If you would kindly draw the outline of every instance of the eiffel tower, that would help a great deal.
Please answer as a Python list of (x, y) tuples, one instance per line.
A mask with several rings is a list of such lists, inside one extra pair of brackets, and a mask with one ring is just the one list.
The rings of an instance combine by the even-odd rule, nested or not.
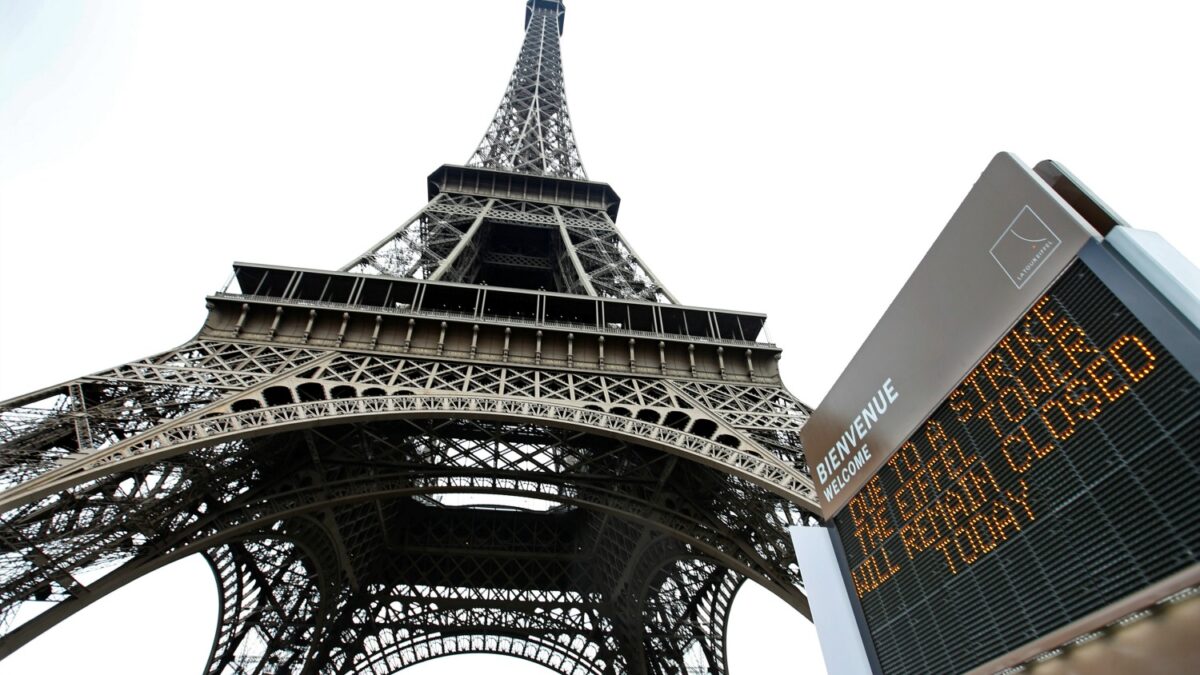
[[(0, 402), (0, 659), (104, 595), (164, 565), (198, 552), (208, 560), (219, 586), (219, 623), (205, 673), (391, 673), (433, 658), (464, 653), (503, 654), (535, 662), (565, 675), (727, 673), (725, 638), (730, 606), (741, 583), (751, 578), (807, 616), (808, 606), (786, 527), (812, 519), (816, 499), (797, 435), (810, 411), (784, 388), (778, 372), (779, 347), (762, 340), (764, 315), (680, 305), (615, 227), (620, 200), (611, 186), (587, 178), (571, 128), (559, 50), (566, 9), (560, 0), (526, 0), (524, 42), (497, 112), (467, 165), (442, 165), (428, 179), (429, 202), (394, 231), (337, 271), (237, 263), (231, 284), (208, 298), (208, 316), (196, 337), (177, 349)], [(50, 608), (21, 623), (16, 610), (29, 600)]]

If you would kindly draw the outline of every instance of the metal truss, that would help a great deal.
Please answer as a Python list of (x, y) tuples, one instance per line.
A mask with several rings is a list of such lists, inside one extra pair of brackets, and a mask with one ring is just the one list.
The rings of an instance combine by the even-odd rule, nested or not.
[[(435, 656), (469, 651), (503, 653), (534, 660), (561, 672), (724, 672), (723, 626), (734, 590), (743, 578), (756, 579), (802, 610), (806, 607), (784, 528), (806, 517), (793, 503), (732, 474), (629, 440), (605, 435), (593, 424), (585, 431), (468, 409), (453, 417), (365, 418), (355, 412), (264, 435), (247, 427), (236, 439), (212, 436), (185, 453), (131, 453), (127, 459), (102, 460), (103, 450), (73, 460), (46, 495), (15, 505), (8, 490), (0, 562), (0, 604), (9, 609), (30, 598), (59, 604), (5, 636), (0, 649), (11, 650), (96, 598), (168, 561), (198, 550), (208, 556), (221, 586), (221, 624), (208, 672), (273, 672), (289, 663), (326, 672), (388, 672)], [(269, 378), (253, 390), (223, 397), (200, 411), (200, 420), (223, 408), (255, 413), (289, 406), (288, 396), (316, 403), (317, 388), (343, 388), (344, 399), (318, 399), (334, 414), (337, 402), (379, 398), (377, 386), (412, 385), (438, 377), (442, 386), (472, 389), (453, 367), (438, 375), (440, 363), (403, 366), (338, 354), (308, 360), (288, 377)], [(684, 405), (688, 398), (663, 383), (578, 381), (567, 392), (611, 407), (642, 405), (637, 412)], [(455, 507), (438, 499), (456, 493), (522, 496), (549, 505), (544, 511)], [(755, 405), (709, 391), (728, 408), (753, 416)], [(513, 388), (539, 386), (518, 377), (503, 377)], [(77, 580), (116, 566), (86, 586)], [(479, 386), (500, 386), (482, 371)], [(764, 424), (764, 420), (746, 416), (742, 424)]]
[[(675, 299), (637, 255), (606, 210), (563, 206), (531, 200), (491, 199), (476, 195), (441, 192), (395, 231), (343, 267), (342, 271), (466, 283), (478, 283), (484, 267), (531, 268), (548, 271), (547, 286), (552, 290), (586, 295), (676, 303)], [(532, 251), (505, 250), (506, 238), (498, 233), (515, 227), (542, 231), (549, 243)]]
[[(420, 211), (385, 238), (343, 267), (343, 271), (479, 284), (487, 268), (544, 270), (541, 288), (597, 296), (677, 302), (615, 227), (614, 216), (602, 208), (582, 208), (568, 202), (557, 203), (553, 200), (497, 198), (442, 190)], [(525, 39), (506, 92), (494, 118), (468, 165), (485, 169), (570, 179), (586, 179), (570, 123), (564, 90), (559, 41), (565, 10), (559, 0), (536, 0), (529, 3)], [(543, 231), (523, 238), (510, 236), (513, 226)], [(540, 238), (546, 234), (548, 247)]]
[[(0, 424), (15, 432), (6, 445), (17, 452), (3, 454), (13, 476), (24, 479), (0, 495), (0, 508), (126, 464), (138, 464), (153, 456), (169, 455), (244, 436), (342, 420), (467, 416), (533, 420), (550, 425), (602, 431), (720, 468), (760, 484), (801, 504), (812, 505), (814, 494), (798, 447), (759, 441), (793, 437), (807, 418), (807, 410), (781, 387), (749, 384), (678, 382), (663, 378), (562, 371), (466, 361), (449, 361), (329, 352), (317, 358), (312, 350), (269, 350), (272, 358), (293, 368), (234, 395), (215, 400), (216, 387), (173, 408), (157, 404), (164, 393), (178, 393), (177, 385), (161, 385), (119, 378), (130, 366), (67, 385), (32, 405), (13, 406), (0, 414)], [(84, 390), (84, 384), (102, 392), (124, 394), (84, 412), (69, 392)], [(77, 432), (81, 424), (104, 433), (104, 445), (80, 447)], [(202, 343), (209, 350), (255, 352), (250, 344), (227, 344), (209, 340)], [(158, 369), (163, 380), (184, 379), (191, 368)], [(205, 373), (212, 383), (237, 381), (242, 376)], [(146, 391), (155, 406), (129, 398), (129, 391)], [(175, 359), (179, 353), (203, 354), (191, 345), (156, 360)], [(46, 400), (55, 404), (54, 412), (41, 413)]]
[(58, 386), (42, 390), (0, 404), (0, 490), (8, 489), (97, 450), (119, 444), (168, 420), (184, 417), (233, 391), (242, 391), (269, 378), (274, 373), (289, 371), (312, 361), (319, 351), (209, 340), (199, 340), (167, 352)]
[(572, 130), (566, 100), (559, 43), (565, 8), (557, 0), (536, 0), (528, 4), (525, 39), (509, 83), (493, 120), (469, 163), (474, 166), (571, 178), (587, 179)]
[[(239, 292), (216, 293), (199, 337), (177, 349), (0, 403), (0, 659), (100, 597), (161, 566), (195, 553), (207, 557), (220, 588), (220, 620), (206, 669), (207, 674), (387, 674), (430, 659), (461, 653), (505, 653), (568, 675), (726, 675), (725, 631), (733, 596), (746, 579), (761, 584), (804, 614), (809, 610), (786, 527), (814, 518), (815, 496), (798, 435), (810, 412), (781, 385), (773, 344), (754, 342), (765, 316), (679, 306), (615, 227), (618, 199), (609, 186), (586, 180), (567, 114), (559, 50), (564, 9), (560, 0), (528, 0), (525, 42), (504, 99), (469, 167), (444, 166), (430, 178), (430, 201), (417, 214), (338, 272), (238, 266)], [(18, 618), (18, 608), (30, 601), (50, 604), (33, 618)]]

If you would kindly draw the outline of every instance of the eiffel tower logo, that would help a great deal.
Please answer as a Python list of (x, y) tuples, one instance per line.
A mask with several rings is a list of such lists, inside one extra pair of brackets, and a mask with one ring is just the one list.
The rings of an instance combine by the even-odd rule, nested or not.
[[(730, 605), (741, 583), (752, 578), (807, 615), (807, 602), (786, 527), (812, 519), (816, 501), (797, 434), (810, 413), (780, 382), (777, 346), (761, 339), (764, 315), (681, 305), (615, 226), (620, 200), (613, 188), (586, 175), (569, 118), (559, 48), (566, 10), (559, 0), (527, 0), (523, 44), (501, 104), (467, 165), (440, 166), (429, 178), (429, 201), (401, 226), (336, 271), (237, 263), (230, 285), (208, 298), (208, 315), (196, 338), (173, 350), (0, 402), (0, 657), (6, 656), (74, 612), (154, 569), (197, 552), (209, 561), (219, 586), (219, 624), (205, 673), (390, 673), (447, 653), (484, 652), (524, 658), (564, 674), (726, 673), (725, 634)], [(14, 621), (18, 606), (34, 599), (51, 607), (25, 622)]]

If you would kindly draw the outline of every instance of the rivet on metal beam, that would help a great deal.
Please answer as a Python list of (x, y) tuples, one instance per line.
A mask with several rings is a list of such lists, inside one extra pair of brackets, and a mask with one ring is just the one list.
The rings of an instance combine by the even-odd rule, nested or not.
[(274, 340), (284, 311), (283, 306), (277, 306), (272, 324), (268, 332), (268, 340)]
[(309, 341), (317, 313), (315, 309), (309, 310), (309, 316), (303, 336), (302, 343), (306, 345)]
[(336, 338), (336, 346), (340, 347), (343, 342), (348, 325), (350, 314), (347, 312), (343, 312), (342, 320), (341, 326)]
[(403, 347), (403, 351), (406, 353), (410, 351), (416, 321), (413, 317), (408, 320), (408, 325), (406, 337)]
[(370, 345), (370, 349), (375, 349), (377, 345), (383, 319), (382, 315), (376, 315), (375, 324)]
[(241, 307), (241, 313), (236, 325), (235, 326), (233, 332), (233, 337), (237, 338), (243, 328), (248, 315), (250, 305), (247, 303), (243, 303)]

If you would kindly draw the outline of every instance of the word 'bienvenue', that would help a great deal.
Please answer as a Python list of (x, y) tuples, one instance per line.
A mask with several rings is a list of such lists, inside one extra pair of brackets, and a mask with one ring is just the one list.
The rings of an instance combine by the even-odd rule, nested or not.
[(826, 502), (830, 502), (864, 466), (871, 458), (870, 447), (862, 442), (874, 424), (885, 415), (889, 408), (899, 397), (891, 378), (887, 378), (842, 434), (836, 443), (816, 466), (817, 478), (822, 487), (822, 492)]

